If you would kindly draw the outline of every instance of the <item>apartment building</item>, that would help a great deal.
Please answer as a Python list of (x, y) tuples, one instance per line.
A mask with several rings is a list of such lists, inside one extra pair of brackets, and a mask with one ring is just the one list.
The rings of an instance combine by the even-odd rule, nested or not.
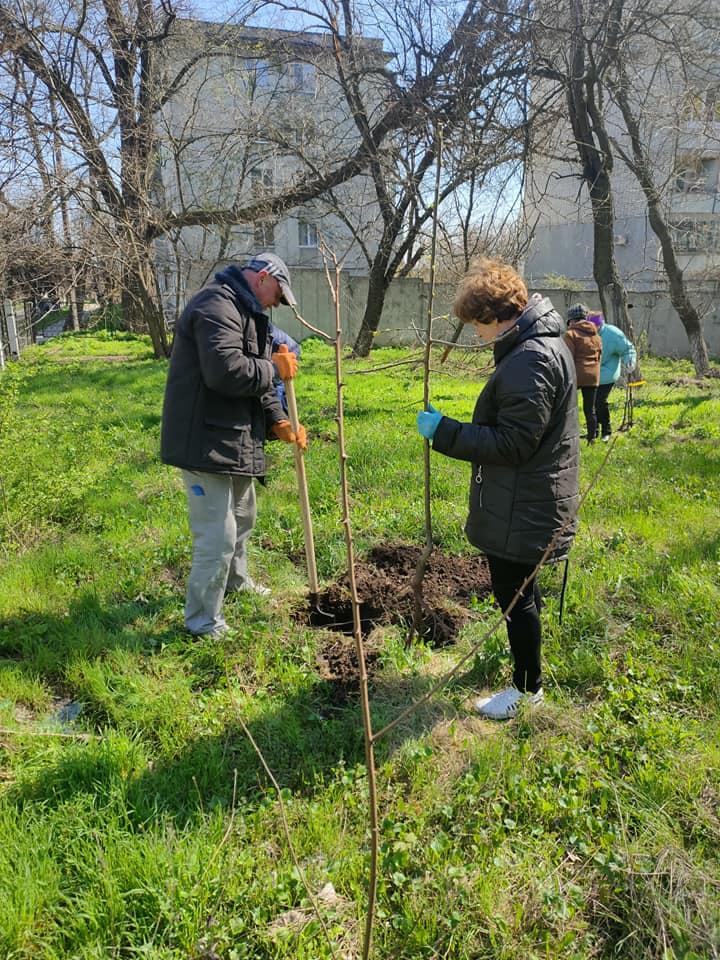
[[(181, 75), (156, 122), (161, 141), (157, 186), (165, 205), (175, 209), (221, 210), (268, 199), (298, 177), (323, 170), (327, 164), (347, 156), (356, 149), (359, 137), (338, 78), (329, 36), (274, 29), (236, 27), (182, 19), (175, 24), (167, 45), (166, 76)], [(371, 180), (359, 175), (318, 200), (276, 216), (270, 206), (251, 223), (185, 228), (157, 243), (158, 280), (170, 321), (191, 294), (216, 267), (260, 250), (275, 250), (294, 272), (322, 269), (321, 239), (343, 259), (344, 271), (350, 276), (367, 274), (367, 256), (376, 250), (378, 211)], [(385, 64), (381, 41), (363, 39), (358, 46), (360, 65)], [(380, 71), (374, 70), (362, 81), (366, 94), (380, 106), (385, 95)]]
[[(637, 89), (643, 101), (638, 105), (656, 183), (661, 191), (665, 216), (673, 234), (678, 259), (687, 280), (701, 288), (720, 280), (720, 79), (707, 74), (681, 81), (679, 71), (672, 80), (657, 70), (654, 82)], [(586, 187), (580, 180), (575, 146), (568, 126), (559, 123), (540, 145), (533, 158), (524, 201), (526, 222), (535, 230), (526, 263), (526, 272), (536, 284), (558, 275), (589, 289), (593, 289), (593, 223)], [(649, 224), (645, 197), (633, 173), (618, 155), (612, 175), (615, 221), (614, 251), (619, 271), (628, 288), (635, 291), (662, 291), (666, 286), (658, 241)], [(615, 106), (606, 103), (606, 126), (615, 143), (630, 153), (627, 134)]]

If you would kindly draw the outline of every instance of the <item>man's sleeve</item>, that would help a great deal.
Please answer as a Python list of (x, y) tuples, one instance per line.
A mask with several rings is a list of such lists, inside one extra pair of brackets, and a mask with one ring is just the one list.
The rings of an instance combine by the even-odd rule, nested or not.
[(278, 347), (282, 344), (286, 345), (289, 351), (293, 353), (299, 358), (301, 355), (301, 349), (299, 344), (288, 334), (283, 329), (271, 324), (272, 347), (272, 351), (276, 352)]
[(197, 312), (193, 317), (193, 333), (198, 352), (199, 362), (204, 383), (212, 390), (227, 397), (261, 397), (272, 388), (274, 369), (272, 362), (262, 358), (245, 356), (241, 332), (233, 325), (221, 318)]
[(270, 390), (265, 392), (260, 399), (265, 414), (266, 432), (268, 435), (273, 424), (282, 421), (288, 421), (289, 417), (283, 408), (275, 386), (271, 386)]

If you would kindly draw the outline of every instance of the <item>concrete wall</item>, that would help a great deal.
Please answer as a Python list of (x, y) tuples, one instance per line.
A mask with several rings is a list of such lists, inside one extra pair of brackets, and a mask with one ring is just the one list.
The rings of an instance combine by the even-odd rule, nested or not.
[[(689, 358), (688, 342), (684, 328), (667, 295), (660, 292), (637, 291), (627, 290), (628, 301), (631, 306), (630, 316), (638, 343), (643, 351), (656, 355), (677, 358)], [(705, 337), (711, 356), (720, 358), (720, 292), (715, 286), (692, 289), (691, 294), (703, 320)], [(545, 295), (550, 297), (556, 307), (563, 315), (570, 303), (583, 302), (599, 313), (601, 307), (597, 293), (560, 290), (539, 290)]]
[[(689, 353), (684, 328), (666, 296), (658, 293), (628, 291), (632, 321), (640, 347), (654, 354), (672, 357), (688, 357)], [(397, 279), (389, 289), (377, 339), (378, 346), (420, 344), (413, 326), (423, 332), (426, 321), (428, 286), (418, 278)], [(301, 315), (311, 324), (330, 334), (334, 334), (334, 310), (324, 274), (309, 270), (294, 270), (292, 277)], [(341, 305), (344, 342), (350, 346), (357, 334), (363, 315), (368, 283), (367, 278), (341, 274)], [(694, 295), (704, 319), (706, 340), (712, 357), (720, 357), (720, 295), (715, 287), (697, 288)], [(544, 289), (538, 291), (549, 297), (563, 316), (570, 303), (581, 301), (596, 310), (601, 309), (596, 293)], [(274, 321), (296, 339), (301, 340), (311, 334), (295, 320), (289, 308), (281, 307), (274, 311)], [(450, 312), (455, 286), (441, 284), (437, 286), (433, 314), (437, 317)], [(445, 339), (454, 328), (455, 318), (436, 321), (433, 328), (433, 338)], [(463, 340), (471, 336), (470, 331), (466, 331)]]
[[(426, 326), (428, 302), (428, 285), (417, 278), (403, 278), (393, 282), (388, 291), (382, 318), (376, 341), (378, 346), (405, 346), (420, 343), (414, 328), (422, 333)], [(296, 270), (292, 270), (292, 285), (299, 303), (299, 311), (306, 321), (334, 337), (335, 313), (325, 275), (313, 270)], [(344, 343), (351, 345), (360, 328), (367, 298), (368, 281), (366, 277), (341, 274), (341, 313)], [(301, 340), (312, 334), (296, 320), (290, 308), (280, 307), (273, 312), (273, 321), (296, 339)], [(437, 285), (433, 313), (435, 317), (449, 314), (454, 294), (454, 285)], [(446, 338), (455, 326), (454, 318), (435, 321), (433, 328), (433, 337)]]

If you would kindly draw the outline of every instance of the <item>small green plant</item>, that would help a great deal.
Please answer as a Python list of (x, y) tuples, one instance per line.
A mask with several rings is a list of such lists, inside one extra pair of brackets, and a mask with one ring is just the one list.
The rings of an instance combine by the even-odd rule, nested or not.
[(581, 292), (584, 288), (578, 281), (563, 275), (549, 273), (544, 276), (543, 284), (547, 289), (556, 290), (563, 290), (571, 292)]

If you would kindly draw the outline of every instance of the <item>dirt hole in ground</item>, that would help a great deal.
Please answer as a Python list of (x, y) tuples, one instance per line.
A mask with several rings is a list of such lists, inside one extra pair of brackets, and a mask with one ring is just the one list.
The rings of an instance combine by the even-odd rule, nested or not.
[[(492, 591), (486, 559), (480, 556), (453, 556), (435, 549), (429, 558), (423, 583), (423, 617), (420, 632), (423, 640), (438, 648), (451, 643), (467, 620), (468, 601), (472, 595), (482, 599)], [(367, 638), (376, 627), (393, 624), (411, 629), (415, 606), (411, 583), (420, 554), (420, 547), (403, 544), (382, 544), (375, 547), (366, 559), (356, 561), (356, 579), (363, 638)], [(316, 605), (308, 601), (294, 615), (299, 622), (343, 634), (342, 638), (327, 643), (317, 655), (322, 677), (348, 689), (357, 688), (358, 665), (352, 639), (353, 623), (349, 578), (345, 575), (318, 594)], [(366, 664), (370, 675), (382, 648), (374, 638), (366, 647)]]

